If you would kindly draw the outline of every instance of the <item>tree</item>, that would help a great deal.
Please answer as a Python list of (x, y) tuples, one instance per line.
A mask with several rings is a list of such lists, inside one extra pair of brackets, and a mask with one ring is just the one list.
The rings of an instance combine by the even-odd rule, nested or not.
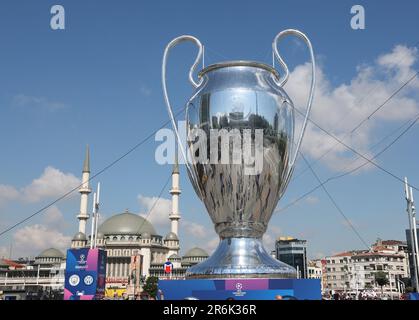
[(374, 278), (375, 276), (375, 281), (381, 288), (381, 293), (383, 296), (383, 286), (387, 285), (389, 284), (389, 280), (386, 273), (382, 271), (379, 271), (375, 273)]
[(143, 287), (143, 289), (149, 296), (154, 298), (157, 296), (158, 286), (158, 278), (156, 277), (148, 277)]

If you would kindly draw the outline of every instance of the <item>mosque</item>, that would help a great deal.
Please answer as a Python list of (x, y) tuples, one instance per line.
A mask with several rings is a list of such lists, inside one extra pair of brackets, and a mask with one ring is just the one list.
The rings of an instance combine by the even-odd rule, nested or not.
[[(181, 218), (179, 211), (179, 197), (181, 193), (179, 185), (179, 166), (176, 152), (172, 175), (172, 187), (170, 191), (172, 199), (172, 209), (168, 216), (170, 223), (170, 232), (165, 236), (160, 235), (150, 221), (136, 214), (126, 211), (112, 216), (103, 222), (98, 228), (96, 247), (107, 250), (107, 271), (106, 279), (107, 287), (123, 288), (132, 282), (135, 272), (139, 271), (140, 277), (144, 279), (149, 276), (156, 276), (163, 279), (168, 277), (164, 270), (164, 263), (168, 261), (172, 262), (173, 268), (170, 277), (179, 279), (184, 278), (186, 269), (208, 258), (208, 253), (197, 247), (191, 249), (180, 257), (179, 223)], [(82, 173), (82, 185), (78, 192), (81, 194), (80, 211), (77, 217), (79, 221), (79, 230), (74, 236), (71, 243), (71, 248), (83, 248), (90, 247), (91, 237), (86, 235), (86, 227), (89, 219), (88, 208), (88, 200), (91, 189), (89, 184), (90, 172), (90, 161), (89, 148), (87, 147)]]

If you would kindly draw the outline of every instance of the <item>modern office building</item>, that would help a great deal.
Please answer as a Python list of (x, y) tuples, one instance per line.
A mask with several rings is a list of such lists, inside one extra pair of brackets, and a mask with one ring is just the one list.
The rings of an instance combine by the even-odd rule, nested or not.
[(307, 257), (307, 241), (290, 237), (279, 237), (276, 242), (275, 246), (276, 252), (276, 258), (281, 261), (293, 267), (297, 270), (299, 278), (308, 278)]

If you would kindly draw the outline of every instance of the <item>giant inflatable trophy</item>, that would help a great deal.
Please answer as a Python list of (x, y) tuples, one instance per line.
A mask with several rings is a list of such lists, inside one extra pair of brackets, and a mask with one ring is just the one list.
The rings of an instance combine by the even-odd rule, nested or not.
[[(315, 84), (315, 65), (313, 49), (307, 36), (298, 30), (288, 29), (277, 34), (272, 45), (274, 55), (285, 73), (281, 76), (274, 66), (252, 61), (232, 61), (219, 63), (208, 66), (198, 73), (198, 79), (194, 80), (194, 72), (203, 55), (203, 47), (198, 39), (192, 36), (186, 35), (175, 38), (165, 48), (162, 66), (162, 82), (165, 101), (184, 158), (190, 179), (196, 192), (205, 205), (217, 232), (220, 237), (220, 243), (215, 251), (207, 260), (188, 269), (187, 278), (296, 278), (296, 269), (271, 257), (263, 248), (262, 239), (274, 210), (289, 183), (310, 112)], [(294, 140), (294, 105), (283, 88), (288, 79), (289, 71), (278, 51), (278, 41), (288, 35), (299, 36), (307, 45), (311, 56), (312, 72), (311, 86), (304, 119), (299, 133)], [(166, 84), (166, 66), (169, 52), (174, 46), (185, 41), (193, 42), (199, 49), (198, 55), (189, 72), (189, 80), (196, 91), (186, 104), (186, 132), (179, 132), (168, 96)], [(244, 145), (246, 128), (252, 131), (249, 141), (255, 154), (254, 159), (260, 155), (262, 162), (261, 169), (247, 174), (249, 164), (245, 160), (217, 163), (210, 161), (196, 161), (197, 153), (205, 151), (195, 149), (196, 139), (190, 138), (193, 132), (197, 128), (207, 133), (208, 139), (200, 141), (208, 151), (215, 145), (210, 138), (215, 130), (226, 133), (233, 131), (242, 136)], [(231, 143), (219, 143), (223, 138), (220, 134), (215, 142), (218, 157)], [(180, 136), (187, 136), (187, 147), (183, 148)], [(263, 133), (262, 143), (257, 141), (256, 131)], [(234, 156), (231, 147), (228, 151), (229, 160)]]

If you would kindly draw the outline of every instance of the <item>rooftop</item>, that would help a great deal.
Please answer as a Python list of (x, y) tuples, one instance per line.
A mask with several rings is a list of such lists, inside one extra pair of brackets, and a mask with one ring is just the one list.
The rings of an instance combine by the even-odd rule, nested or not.
[(403, 258), (405, 256), (400, 254), (395, 253), (391, 253), (377, 252), (366, 252), (364, 253), (360, 253), (353, 256), (353, 258), (360, 257), (380, 256), (387, 257), (399, 257)]

